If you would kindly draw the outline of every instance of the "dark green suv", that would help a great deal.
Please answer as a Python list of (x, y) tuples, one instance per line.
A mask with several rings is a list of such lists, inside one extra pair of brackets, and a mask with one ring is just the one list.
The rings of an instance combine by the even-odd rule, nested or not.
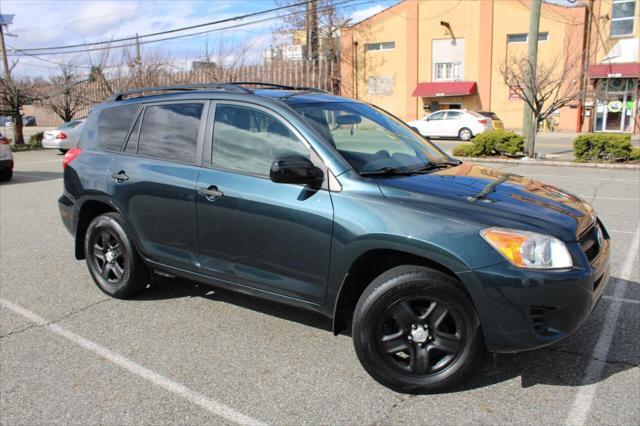
[(77, 147), (65, 154), (64, 193), (59, 202), (63, 222), (75, 237), (76, 258), (86, 260), (91, 276), (102, 291), (116, 298), (128, 298), (145, 289), (152, 274), (170, 275), (223, 287), (316, 311), (332, 318), (335, 334), (350, 326), (357, 355), (368, 372), (379, 382), (397, 391), (417, 393), (447, 389), (474, 371), (483, 351), (506, 352), (534, 349), (558, 341), (575, 331), (591, 312), (607, 284), (609, 264), (609, 236), (588, 203), (553, 186), (453, 159), (395, 117), (374, 106), (313, 89), (250, 83), (152, 88), (117, 94), (92, 110)]

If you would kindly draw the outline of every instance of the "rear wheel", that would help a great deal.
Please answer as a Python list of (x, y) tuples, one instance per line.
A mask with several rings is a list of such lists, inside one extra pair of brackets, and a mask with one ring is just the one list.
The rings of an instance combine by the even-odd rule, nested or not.
[(469, 141), (473, 136), (473, 135), (470, 129), (466, 128), (463, 128), (459, 130), (459, 138), (464, 141)]
[(362, 365), (375, 380), (396, 391), (408, 393), (418, 393), (442, 391), (460, 383), (472, 372), (481, 355), (483, 346), (477, 317), (468, 296), (461, 290), (454, 278), (435, 270), (417, 266), (401, 266), (392, 269), (375, 279), (367, 288), (360, 298), (354, 314), (353, 329), (354, 346)]
[(67, 149), (59, 149), (59, 151), (63, 154), (64, 154), (69, 150)]
[(100, 290), (113, 297), (122, 299), (131, 297), (142, 291), (149, 282), (149, 273), (148, 269), (139, 256), (135, 249), (127, 232), (125, 223), (118, 213), (106, 213), (95, 218), (90, 224), (87, 230), (85, 240), (85, 256), (88, 268), (94, 281)]

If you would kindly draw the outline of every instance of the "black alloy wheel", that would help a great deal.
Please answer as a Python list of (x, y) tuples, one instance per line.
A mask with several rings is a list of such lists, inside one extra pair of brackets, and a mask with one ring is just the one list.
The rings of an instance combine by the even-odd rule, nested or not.
[(108, 284), (118, 285), (124, 276), (126, 265), (122, 246), (116, 235), (108, 230), (102, 230), (101, 232), (94, 234), (91, 242), (92, 250), (92, 260), (96, 269)]
[(425, 375), (434, 374), (447, 368), (459, 357), (463, 349), (464, 329), (460, 315), (446, 303), (438, 299), (419, 296), (410, 296), (392, 303), (381, 316), (377, 329), (377, 342), (379, 350), (387, 364), (400, 372), (404, 372), (416, 375)]

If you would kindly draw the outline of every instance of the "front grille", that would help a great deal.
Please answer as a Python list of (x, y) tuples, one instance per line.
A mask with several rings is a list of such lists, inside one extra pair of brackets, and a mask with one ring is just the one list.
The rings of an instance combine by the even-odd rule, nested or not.
[(599, 224), (597, 223), (590, 228), (581, 235), (579, 239), (579, 243), (589, 262), (595, 259), (598, 255), (601, 247), (600, 247), (597, 236), (600, 231)]

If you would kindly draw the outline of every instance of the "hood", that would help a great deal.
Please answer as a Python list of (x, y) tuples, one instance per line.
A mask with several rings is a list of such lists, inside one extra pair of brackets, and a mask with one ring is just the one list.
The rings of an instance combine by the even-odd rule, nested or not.
[(375, 179), (383, 194), (390, 199), (430, 211), (438, 211), (453, 218), (473, 221), (489, 226), (499, 226), (533, 231), (553, 235), (565, 241), (576, 241), (578, 237), (595, 222), (595, 214), (591, 205), (572, 194), (552, 186), (519, 175), (507, 173), (469, 163), (431, 173), (397, 177), (383, 177)]

